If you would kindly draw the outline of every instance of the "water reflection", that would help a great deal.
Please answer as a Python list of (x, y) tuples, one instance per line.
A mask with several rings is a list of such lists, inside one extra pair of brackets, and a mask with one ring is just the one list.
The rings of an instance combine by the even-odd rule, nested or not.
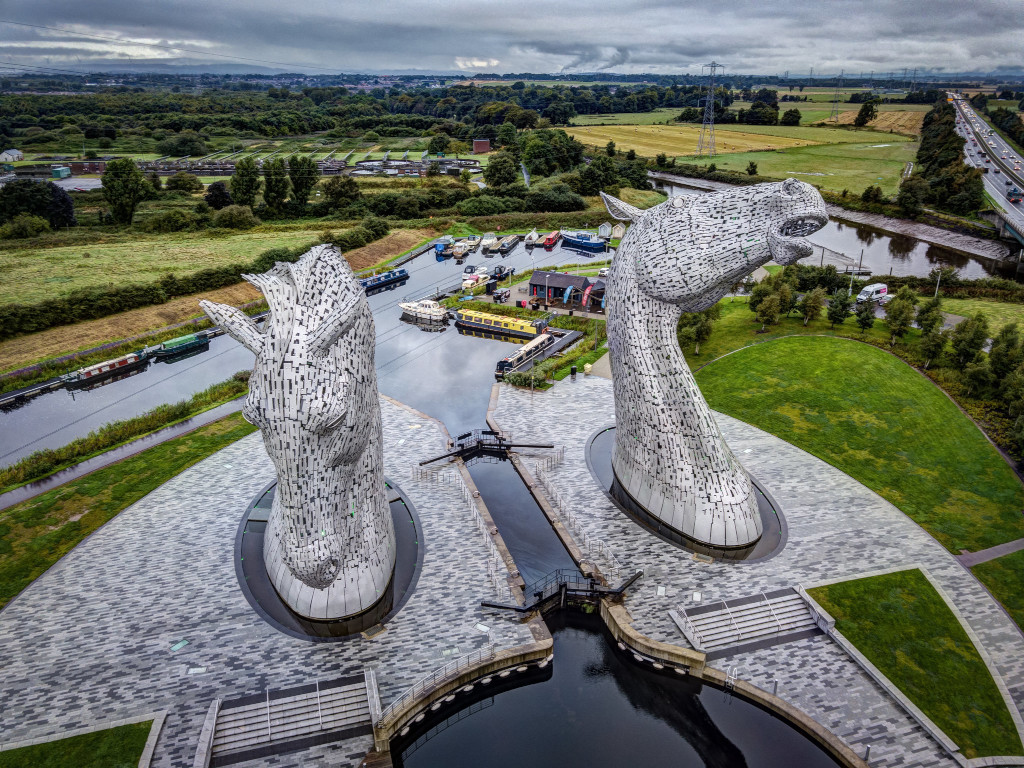
[[(568, 612), (548, 618), (555, 644), (552, 678), (496, 696), (492, 704), (461, 719), (450, 718), (448, 726), (409, 754), (405, 743), (393, 743), (396, 768), (480, 768), (537, 768), (647, 766), (706, 766), (710, 768), (820, 768), (837, 763), (798, 731), (753, 705), (696, 681), (636, 664), (618, 651), (597, 618)], [(420, 735), (413, 732), (410, 742)]]

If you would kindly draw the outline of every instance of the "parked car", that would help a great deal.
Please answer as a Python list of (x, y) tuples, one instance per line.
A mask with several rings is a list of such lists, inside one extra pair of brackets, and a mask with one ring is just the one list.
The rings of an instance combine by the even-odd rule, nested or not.
[(610, 267), (605, 267), (600, 269), (598, 273), (598, 277), (604, 278), (609, 276), (610, 272)]

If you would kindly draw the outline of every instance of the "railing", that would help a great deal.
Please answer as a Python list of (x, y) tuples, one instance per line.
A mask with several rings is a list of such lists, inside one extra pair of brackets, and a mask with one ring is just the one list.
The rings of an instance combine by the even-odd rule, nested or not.
[(696, 650), (702, 650), (704, 645), (702, 633), (690, 619), (685, 610), (685, 606), (679, 605), (679, 613), (676, 614), (683, 626), (684, 634), (693, 638), (696, 642)]
[(572, 509), (552, 483), (542, 462), (535, 467), (535, 474), (549, 501), (558, 516), (574, 535), (574, 539), (580, 550), (592, 558), (601, 558), (606, 566), (607, 574), (614, 581), (621, 580), (624, 569), (610, 546), (603, 540), (589, 534), (583, 526), (581, 518)]
[(384, 728), (391, 726), (398, 715), (408, 702), (420, 697), (427, 692), (438, 688), (456, 678), (463, 672), (482, 663), (492, 660), (495, 655), (495, 648), (493, 644), (488, 644), (477, 650), (463, 656), (435, 670), (415, 683), (392, 702), (382, 712), (378, 722), (379, 727)]
[(783, 630), (781, 621), (775, 612), (772, 603), (761, 588), (760, 593), (769, 609), (770, 612), (776, 623), (778, 628), (776, 632), (777, 637)]
[(510, 602), (516, 601), (506, 580), (507, 570), (503, 559), (495, 544), (489, 527), (481, 515), (475, 499), (459, 472), (449, 468), (426, 468), (415, 466), (412, 469), (412, 476), (414, 480), (443, 484), (460, 491), (464, 504), (461, 509), (480, 534), (488, 554), (487, 569), (488, 577), (499, 600)]

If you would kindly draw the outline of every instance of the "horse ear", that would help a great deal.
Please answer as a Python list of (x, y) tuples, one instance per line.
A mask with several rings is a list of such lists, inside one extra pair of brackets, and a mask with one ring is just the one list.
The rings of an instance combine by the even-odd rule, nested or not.
[(643, 212), (643, 211), (603, 192), (599, 192), (602, 198), (610, 215), (615, 219), (627, 221), (636, 221)]

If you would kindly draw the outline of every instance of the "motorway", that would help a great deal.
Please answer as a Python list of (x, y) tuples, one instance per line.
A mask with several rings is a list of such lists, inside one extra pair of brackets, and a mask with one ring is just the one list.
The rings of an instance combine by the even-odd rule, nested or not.
[[(1013, 185), (1024, 192), (1024, 171), (1014, 169), (1024, 167), (1020, 153), (980, 118), (966, 100), (956, 97), (953, 102), (961, 118), (958, 122), (957, 132), (966, 139), (965, 152), (967, 163), (972, 166), (991, 169), (982, 176), (986, 190), (994, 199), (1020, 233), (1024, 236), (1024, 203), (1010, 203), (1006, 197), (1006, 191)], [(979, 151), (985, 151), (991, 164), (979, 155)]]

